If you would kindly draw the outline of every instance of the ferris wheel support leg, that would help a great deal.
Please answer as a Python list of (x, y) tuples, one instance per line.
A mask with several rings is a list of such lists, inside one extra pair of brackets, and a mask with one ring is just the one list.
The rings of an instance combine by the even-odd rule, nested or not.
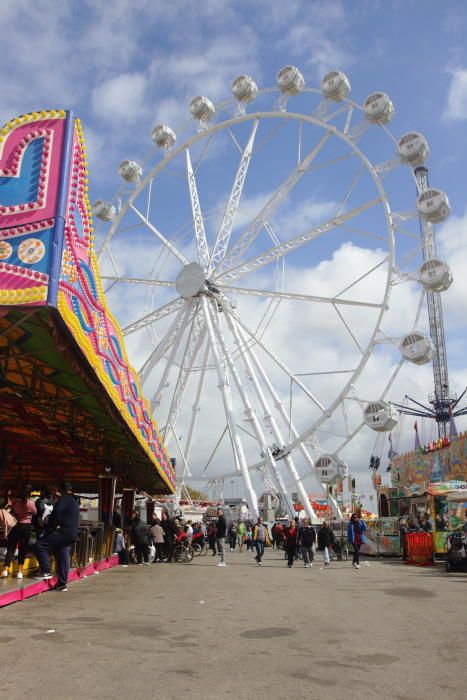
[[(174, 343), (169, 354), (165, 367), (156, 390), (151, 401), (151, 407), (154, 411), (153, 405), (156, 406), (160, 403), (160, 396), (166, 385), (169, 374), (175, 358), (176, 352), (178, 348), (178, 344)], [(190, 305), (183, 316), (181, 327), (179, 327), (184, 329), (188, 325), (192, 311), (192, 307)]]
[(190, 375), (192, 367), (198, 355), (205, 337), (204, 325), (201, 321), (201, 317), (197, 316), (195, 308), (195, 313), (189, 333), (188, 339), (183, 356), (180, 368), (165, 427), (163, 433), (164, 440), (168, 445), (168, 439), (171, 432), (175, 434), (175, 425), (180, 411), (183, 398)]
[(188, 304), (186, 302), (177, 313), (173, 321), (168, 330), (149, 357), (145, 362), (139, 372), (139, 376), (143, 386), (153, 367), (162, 359), (164, 352), (171, 347), (176, 340), (179, 334), (185, 326), (185, 316)]
[(192, 415), (189, 427), (185, 449), (185, 457), (188, 462), (189, 458), (193, 436), (200, 410), (200, 402), (206, 374), (209, 351), (209, 343), (207, 343), (203, 359), (201, 374), (196, 393), (195, 400), (192, 407)]
[[(278, 425), (273, 416), (270, 410), (257, 378), (254, 367), (255, 367), (269, 391), (274, 402), (286, 424), (291, 423), (284, 407), (252, 348), (248, 346), (246, 335), (244, 331), (239, 325), (235, 324), (230, 321), (232, 324), (232, 331), (238, 343), (240, 349), (243, 344), (244, 350), (242, 356), (245, 362), (247, 369), (255, 387), (263, 409), (265, 413), (265, 418), (270, 425), (276, 440), (282, 445), (284, 441)], [(289, 454), (285, 459), (286, 466), (300, 495), (306, 513), (309, 518), (316, 518), (316, 514), (310, 503), (301, 479), (296, 468), (292, 458)], [(312, 468), (314, 465), (311, 457), (303, 444), (299, 442), (299, 447)], [(298, 433), (292, 424), (292, 433), (294, 433), (294, 437), (298, 437)], [(251, 357), (253, 362), (250, 361), (249, 354)]]
[[(219, 320), (214, 314), (213, 321), (213, 328), (235, 382), (243, 403), (247, 420), (252, 424), (255, 435), (259, 445), (265, 453), (268, 465), (272, 471), (279, 489), (282, 494), (290, 514), (293, 516), (294, 512), (293, 504), (288, 494), (279, 471), (277, 464), (267, 444), (263, 430), (257, 417), (252, 407), (248, 396), (243, 386), (241, 379), (233, 361), (231, 354), (228, 349), (219, 324)], [(228, 314), (225, 314), (230, 328)]]
[(209, 339), (218, 377), (219, 385), (222, 395), (227, 420), (234, 448), (234, 452), (237, 463), (243, 477), (247, 493), (248, 504), (251, 512), (256, 519), (259, 515), (257, 497), (252, 485), (250, 476), (240, 437), (238, 432), (234, 415), (233, 408), (228, 379), (227, 375), (223, 371), (219, 350), (214, 331), (208, 301), (204, 295), (201, 302), (205, 318)]

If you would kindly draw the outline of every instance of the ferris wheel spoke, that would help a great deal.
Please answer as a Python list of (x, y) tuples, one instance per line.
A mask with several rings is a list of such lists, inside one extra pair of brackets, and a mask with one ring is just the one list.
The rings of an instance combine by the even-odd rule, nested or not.
[(341, 201), (335, 214), (335, 216), (339, 216), (347, 203), (359, 180), (364, 171), (364, 165), (365, 164), (361, 163), (350, 185)]
[(186, 326), (186, 312), (189, 305), (187, 301), (179, 310), (169, 328), (154, 350), (140, 369), (139, 374), (142, 384), (144, 384), (151, 371), (162, 358), (164, 354), (174, 345), (183, 332)]
[(241, 278), (245, 275), (262, 267), (309, 242), (325, 234), (381, 202), (381, 198), (377, 198), (368, 202), (326, 222), (318, 226), (313, 227), (306, 232), (298, 236), (267, 250), (263, 253), (231, 269), (215, 278), (220, 283)]
[(243, 288), (228, 286), (218, 285), (222, 291), (235, 293), (249, 296), (266, 297), (298, 301), (316, 302), (321, 303), (346, 305), (358, 307), (381, 308), (382, 304), (346, 299), (341, 299), (337, 297), (321, 297), (312, 295), (291, 293), (280, 291), (272, 291), (259, 289)]
[(356, 338), (350, 327), (342, 315), (336, 304), (333, 304), (333, 307), (338, 316), (345, 328), (347, 332), (351, 337), (360, 352), (363, 356), (365, 352)]
[(137, 215), (150, 231), (156, 235), (156, 236), (171, 253), (181, 262), (185, 265), (188, 264), (188, 261), (166, 237), (148, 220), (146, 216), (139, 211), (131, 202), (129, 206), (133, 212)]
[(175, 287), (175, 282), (155, 279), (136, 278), (116, 276), (101, 275), (101, 279), (107, 281), (111, 281), (113, 284), (119, 282), (129, 283), (141, 285), (155, 286), (166, 287)]
[(336, 294), (336, 298), (339, 298), (343, 294), (356, 285), (375, 271), (384, 265), (389, 261), (387, 256), (363, 274)]
[(231, 249), (220, 262), (216, 270), (218, 273), (232, 265), (237, 261), (242, 258), (258, 236), (264, 225), (264, 221), (272, 219), (274, 214), (278, 208), (286, 198), (301, 178), (307, 171), (310, 165), (330, 138), (332, 132), (327, 130), (318, 143), (297, 166), (289, 176), (276, 191), (259, 213), (253, 220)]
[(204, 224), (196, 183), (195, 175), (193, 171), (189, 149), (187, 146), (186, 151), (186, 167), (194, 227), (197, 245), (199, 263), (203, 266), (204, 270), (207, 271), (209, 267), (209, 253)]
[(259, 120), (255, 119), (250, 136), (244, 149), (242, 155), (231, 191), (223, 216), (214, 246), (210, 262), (210, 268), (216, 267), (217, 263), (223, 258), (227, 250), (233, 226), (235, 220), (239, 205), (245, 180), (250, 162)]
[(266, 353), (284, 372), (315, 404), (319, 409), (323, 411), (326, 409), (321, 402), (307, 388), (300, 380), (297, 375), (292, 372), (288, 367), (267, 345), (242, 319), (234, 310), (223, 301), (221, 299), (221, 303), (226, 313), (229, 313), (247, 333), (251, 339), (253, 343), (259, 345)]
[(192, 411), (185, 447), (185, 456), (189, 464), (189, 459), (193, 437), (200, 411), (200, 406), (207, 369), (210, 349), (208, 341), (206, 343), (206, 347), (204, 354), (194, 402), (192, 406)]
[(176, 423), (193, 365), (198, 355), (205, 337), (205, 325), (196, 309), (194, 311), (194, 316), (187, 343), (186, 345), (169, 411), (165, 428), (163, 432), (164, 441), (168, 444), (169, 440), (170, 431), (174, 432)]
[(183, 305), (184, 301), (182, 298), (178, 297), (178, 298), (169, 302), (141, 318), (125, 327), (121, 330), (124, 336), (128, 335), (147, 326), (164, 317), (171, 314), (179, 309)]
[[(179, 345), (176, 341), (171, 344), (170, 351), (167, 356), (166, 362), (163, 371), (156, 389), (153, 394), (150, 403), (152, 413), (160, 404), (164, 390), (169, 386), (168, 380), (172, 367), (175, 363), (175, 358)], [(193, 305), (189, 304), (184, 306), (180, 327), (178, 333), (178, 337), (183, 337), (183, 332), (193, 319), (194, 309)]]
[(245, 485), (249, 506), (255, 517), (259, 514), (256, 494), (253, 488), (245, 456), (241, 439), (236, 425), (230, 388), (228, 377), (222, 366), (221, 349), (215, 334), (208, 301), (205, 296), (201, 300), (209, 339), (218, 377), (219, 385), (222, 395), (227, 422), (231, 438), (237, 470), (241, 472)]
[[(278, 425), (270, 409), (269, 405), (256, 374), (253, 362), (249, 355), (248, 348), (244, 343), (240, 331), (232, 318), (226, 313), (226, 320), (232, 334), (239, 349), (243, 348), (241, 355), (247, 374), (252, 384), (262, 409), (265, 422), (268, 427), (272, 432), (274, 438), (280, 448), (284, 443), (283, 437)], [(284, 461), (288, 470), (291, 475), (303, 501), (303, 504), (308, 517), (314, 517), (315, 514), (310, 504), (307, 496), (298, 478), (298, 473), (293, 460), (292, 456), (289, 454), (284, 456)], [(289, 506), (289, 510), (293, 513), (293, 508), (285, 485), (276, 464), (271, 448), (266, 451), (271, 467), (286, 502)], [(265, 444), (265, 439), (263, 434), (263, 443)]]

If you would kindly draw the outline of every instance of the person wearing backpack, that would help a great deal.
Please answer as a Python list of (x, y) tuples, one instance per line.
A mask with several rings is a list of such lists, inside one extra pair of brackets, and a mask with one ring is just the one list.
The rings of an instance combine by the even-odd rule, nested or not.
[(61, 483), (59, 487), (51, 487), (52, 495), (57, 499), (46, 525), (46, 534), (38, 540), (35, 546), (35, 551), (41, 572), (35, 578), (39, 580), (49, 580), (53, 578), (50, 568), (50, 555), (54, 553), (56, 557), (58, 582), (54, 590), (61, 591), (67, 591), (67, 582), (70, 566), (70, 552), (71, 546), (78, 538), (79, 512), (79, 502), (73, 493), (71, 483), (66, 481)]
[(53, 509), (54, 501), (51, 495), (51, 489), (56, 490), (56, 487), (42, 487), (39, 496), (35, 502), (36, 510), (36, 514), (32, 522), (38, 540), (41, 537), (45, 534), (47, 523)]
[(23, 569), (32, 526), (32, 520), (36, 513), (36, 507), (34, 501), (30, 499), (32, 488), (30, 485), (23, 485), (17, 496), (12, 499), (11, 513), (16, 519), (16, 523), (9, 533), (7, 539), (7, 551), (5, 556), (4, 567), (2, 573), (2, 577), (8, 577), (9, 573), (9, 568), (13, 558), (16, 547), (18, 546), (18, 566), (17, 579), (23, 579)]
[(311, 522), (309, 518), (305, 518), (302, 526), (298, 531), (298, 545), (300, 546), (305, 569), (306, 568), (311, 567), (314, 557), (313, 547), (316, 540), (316, 534), (315, 529), (311, 526)]

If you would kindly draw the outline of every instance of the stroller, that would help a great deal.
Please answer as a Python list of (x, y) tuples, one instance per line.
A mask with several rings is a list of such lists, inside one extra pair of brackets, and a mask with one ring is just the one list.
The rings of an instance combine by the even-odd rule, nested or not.
[(467, 571), (467, 545), (466, 538), (462, 532), (454, 532), (448, 539), (448, 548), (445, 563), (446, 572), (455, 571)]

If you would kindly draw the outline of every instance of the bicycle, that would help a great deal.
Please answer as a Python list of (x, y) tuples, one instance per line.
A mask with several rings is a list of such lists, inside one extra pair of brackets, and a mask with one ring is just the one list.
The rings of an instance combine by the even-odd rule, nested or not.
[(175, 562), (180, 563), (190, 563), (193, 559), (194, 555), (194, 551), (192, 546), (188, 544), (180, 544), (175, 547), (173, 554), (173, 558)]
[(192, 544), (192, 548), (194, 553), (194, 556), (206, 556), (209, 548), (207, 542), (205, 542), (202, 544), (196, 542)]

